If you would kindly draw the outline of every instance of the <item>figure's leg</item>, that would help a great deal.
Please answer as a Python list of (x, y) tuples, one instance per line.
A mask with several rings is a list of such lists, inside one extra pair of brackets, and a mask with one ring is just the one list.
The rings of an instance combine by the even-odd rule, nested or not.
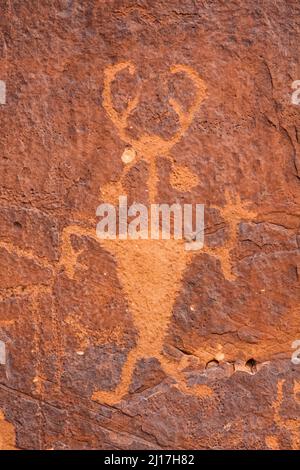
[(128, 393), (129, 389), (131, 383), (134, 370), (138, 359), (142, 357), (138, 350), (138, 346), (131, 350), (128, 355), (122, 370), (120, 381), (116, 389), (111, 391), (106, 391), (100, 390), (93, 393), (92, 399), (100, 403), (111, 405), (118, 403)]
[(185, 356), (179, 363), (177, 362), (171, 361), (168, 359), (161, 353), (158, 358), (164, 371), (170, 376), (174, 378), (176, 381), (175, 387), (183, 393), (189, 395), (195, 396), (201, 398), (206, 398), (210, 397), (213, 393), (212, 389), (208, 386), (204, 384), (196, 384), (191, 386), (187, 385), (186, 378), (183, 369), (189, 364)]

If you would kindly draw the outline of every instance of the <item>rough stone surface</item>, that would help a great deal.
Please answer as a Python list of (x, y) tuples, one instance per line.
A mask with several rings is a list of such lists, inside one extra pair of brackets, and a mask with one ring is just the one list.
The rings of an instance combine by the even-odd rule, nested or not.
[[(248, 0), (102, 0), (0, 1), (0, 80), (6, 83), (6, 99), (0, 106), (1, 123), (0, 134), (0, 340), (5, 346), (5, 361), (0, 362), (0, 449), (300, 449), (300, 365), (291, 361), (296, 339), (300, 341), (300, 105), (292, 104), (292, 82), (300, 78), (300, 6), (298, 0), (256, 1)], [(119, 194), (127, 194), (129, 202), (205, 203), (205, 242), (202, 251), (186, 252), (182, 241), (99, 241), (96, 236), (96, 207), (102, 202), (114, 202)]]

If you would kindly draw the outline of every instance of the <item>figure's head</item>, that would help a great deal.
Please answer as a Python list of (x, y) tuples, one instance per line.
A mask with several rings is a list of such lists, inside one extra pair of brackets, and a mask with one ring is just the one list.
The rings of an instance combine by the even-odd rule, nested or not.
[[(175, 99), (171, 98), (168, 101), (178, 117), (179, 123), (179, 129), (167, 140), (155, 134), (143, 134), (136, 138), (134, 138), (127, 133), (128, 119), (134, 110), (138, 106), (141, 94), (141, 88), (138, 87), (135, 97), (127, 103), (127, 108), (122, 112), (117, 112), (113, 105), (111, 93), (111, 85), (121, 71), (126, 70), (133, 76), (136, 70), (134, 65), (130, 62), (122, 62), (106, 68), (104, 76), (103, 105), (110, 118), (116, 127), (121, 138), (131, 151), (131, 156), (134, 155), (135, 160), (143, 159), (149, 161), (157, 155), (166, 155), (175, 144), (179, 141), (191, 124), (195, 114), (201, 103), (205, 97), (206, 91), (205, 83), (191, 67), (183, 65), (175, 65), (170, 68), (170, 74), (184, 73), (193, 83), (195, 87), (195, 96), (194, 101), (189, 110), (185, 111)], [(127, 156), (130, 158), (130, 151)]]

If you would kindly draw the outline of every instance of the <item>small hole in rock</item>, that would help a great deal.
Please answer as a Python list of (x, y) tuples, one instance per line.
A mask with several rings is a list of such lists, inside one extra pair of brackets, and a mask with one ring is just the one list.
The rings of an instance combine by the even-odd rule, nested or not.
[(248, 360), (245, 364), (245, 365), (252, 373), (257, 372), (257, 364), (258, 364), (256, 360), (252, 358)]
[(208, 362), (207, 361), (206, 368), (207, 369), (211, 369), (209, 368), (217, 367), (219, 365), (219, 361), (218, 361), (215, 359), (212, 360)]
[(16, 221), (15, 220), (14, 225), (17, 229), (21, 229), (22, 228), (22, 224), (20, 222)]

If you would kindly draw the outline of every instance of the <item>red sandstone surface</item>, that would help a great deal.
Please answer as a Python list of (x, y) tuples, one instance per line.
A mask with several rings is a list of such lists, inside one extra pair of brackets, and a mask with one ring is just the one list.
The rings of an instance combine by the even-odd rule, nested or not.
[[(293, 82), (300, 78), (300, 5), (298, 1), (186, 0), (57, 0), (42, 2), (35, 0), (0, 1), (0, 80), (6, 84), (6, 97), (0, 105), (0, 449), (300, 449), (300, 366), (297, 353), (300, 337), (300, 105), (292, 101)], [(96, 236), (96, 209), (101, 202), (115, 202), (120, 193), (139, 203), (203, 203), (205, 207), (205, 237), (203, 250), (185, 251), (183, 240), (99, 240)]]

